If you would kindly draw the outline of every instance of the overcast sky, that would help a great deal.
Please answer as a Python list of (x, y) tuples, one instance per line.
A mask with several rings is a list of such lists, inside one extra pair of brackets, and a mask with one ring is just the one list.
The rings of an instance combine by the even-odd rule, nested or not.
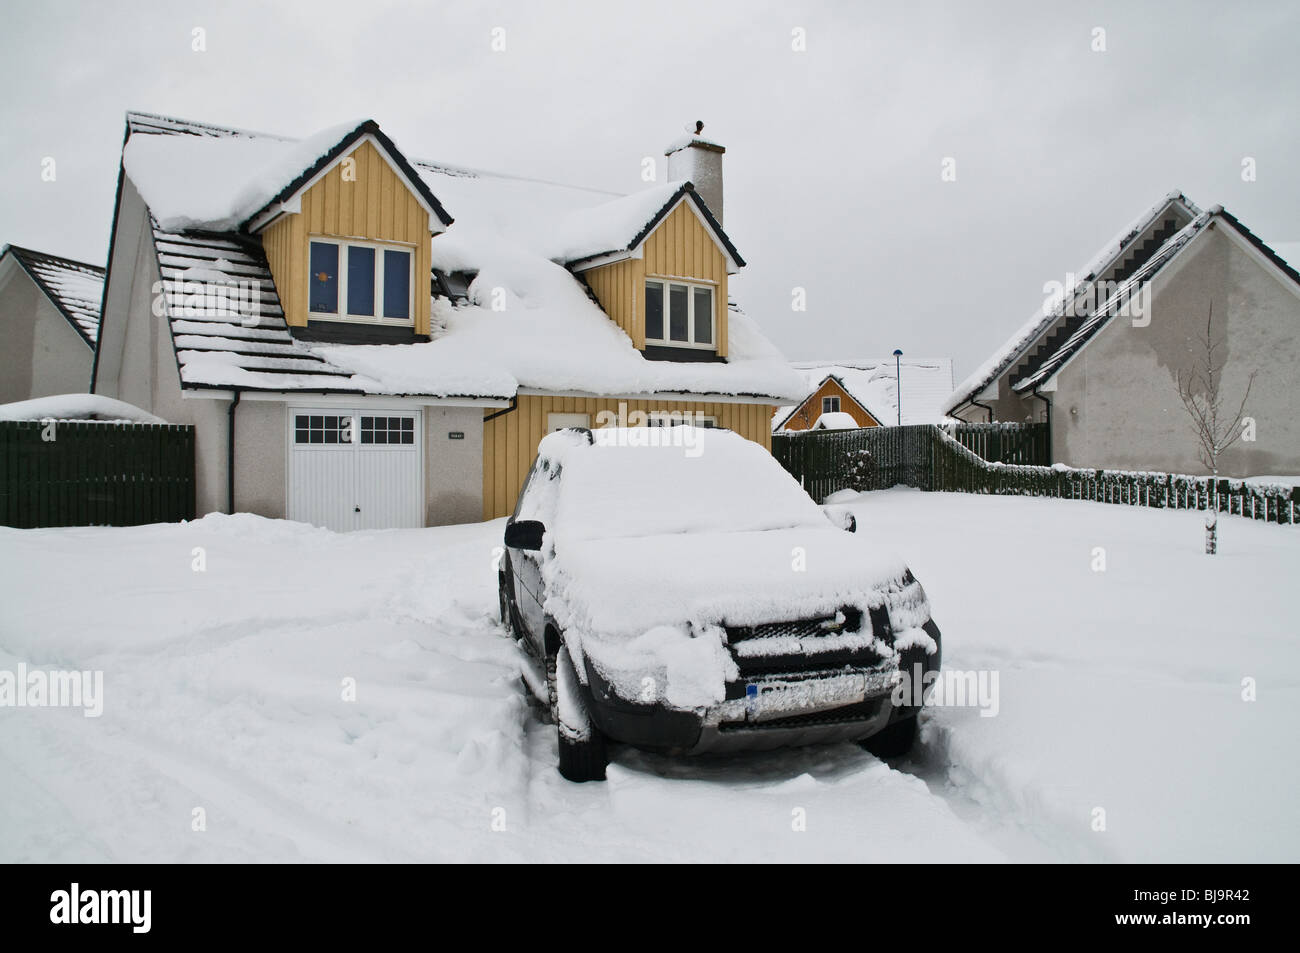
[[(0, 240), (104, 263), (127, 108), (298, 136), (356, 117), (374, 117), (407, 155), (621, 191), (641, 188), (640, 163), (701, 118), (708, 136), (725, 145), (726, 229), (748, 262), (733, 292), (791, 359), (880, 357), (900, 346), (908, 355), (952, 357), (958, 382), (1040, 306), (1045, 281), (1061, 280), (1163, 193), (1178, 187), (1202, 207), (1221, 203), (1268, 243), (1300, 241), (1300, 3), (966, 3), (553, 2), (425, 3), (65, 2), (10, 4), (0, 36), (0, 131)], [(794, 287), (806, 288), (807, 312), (790, 308)], [(56, 158), (57, 181), (41, 181), (41, 162)], [(941, 181), (942, 162), (955, 158), (956, 181)], [(1243, 182), (1242, 162), (1254, 158), (1257, 181)], [(205, 30), (206, 51), (193, 51), (194, 28)], [(491, 49), (495, 28), (504, 30), (505, 50)]]

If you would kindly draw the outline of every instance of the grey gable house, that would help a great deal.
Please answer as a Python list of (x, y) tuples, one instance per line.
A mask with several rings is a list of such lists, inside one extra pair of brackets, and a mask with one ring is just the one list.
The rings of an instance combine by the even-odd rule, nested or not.
[(1240, 440), (1219, 459), (1219, 473), (1228, 477), (1300, 476), (1300, 274), (1227, 211), (1217, 206), (1202, 210), (1180, 193), (1172, 192), (1136, 220), (1079, 272), (1075, 286), (1050, 302), (956, 389), (944, 408), (949, 415), (966, 421), (1049, 422), (1053, 461), (1068, 466), (1203, 474), (1193, 427), (1177, 393), (1176, 375), (1204, 362), (1203, 338), (1211, 306), (1220, 391), (1228, 414), (1235, 412), (1252, 374), (1256, 375), (1244, 413), (1255, 420), (1255, 441)]
[(0, 252), (0, 404), (61, 394), (86, 392), (91, 377), (95, 346), (99, 328), (104, 269), (93, 265), (8, 244)]

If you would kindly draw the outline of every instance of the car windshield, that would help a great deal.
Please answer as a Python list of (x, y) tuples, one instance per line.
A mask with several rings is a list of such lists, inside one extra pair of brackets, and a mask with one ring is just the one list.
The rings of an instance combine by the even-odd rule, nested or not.
[(593, 432), (594, 446), (555, 443), (562, 452), (563, 477), (559, 482), (552, 529), (559, 535), (577, 539), (595, 539), (687, 533), (756, 531), (804, 526), (825, 528), (830, 525), (819, 508), (764, 448), (729, 431), (684, 427), (662, 428), (601, 429)]

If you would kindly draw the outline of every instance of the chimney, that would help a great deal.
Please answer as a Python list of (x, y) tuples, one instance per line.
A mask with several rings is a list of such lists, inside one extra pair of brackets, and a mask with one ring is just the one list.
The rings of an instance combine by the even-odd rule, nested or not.
[(697, 192), (719, 223), (723, 223), (723, 186), (722, 159), (725, 147), (702, 137), (703, 121), (696, 121), (695, 131), (675, 141), (666, 148), (668, 177), (669, 181), (688, 180), (694, 184)]

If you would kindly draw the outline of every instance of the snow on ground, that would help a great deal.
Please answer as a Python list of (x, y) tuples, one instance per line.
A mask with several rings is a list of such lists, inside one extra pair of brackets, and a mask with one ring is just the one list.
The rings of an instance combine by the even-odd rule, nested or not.
[[(1197, 516), (1078, 502), (899, 492), (871, 494), (850, 503), (861, 527), (904, 556), (925, 584), (944, 635), (944, 666), (1000, 671), (1000, 712), (984, 719), (973, 709), (935, 711), (918, 755), (892, 767), (849, 745), (682, 761), (616, 748), (607, 784), (569, 785), (556, 774), (554, 730), (539, 723), (517, 689), (514, 650), (496, 626), (493, 559), (502, 523), (343, 535), (250, 516), (213, 516), (185, 525), (0, 532), (0, 671), (27, 665), (103, 670), (105, 711), (100, 719), (61, 709), (0, 708), (0, 861), (489, 860), (1149, 860), (1296, 860), (1300, 841), (1289, 800), (1300, 778), (1289, 744), (1300, 705), (1291, 585), (1300, 566), (1300, 534), (1236, 519), (1221, 521), (1221, 555), (1203, 556)], [(1238, 700), (1244, 675), (1259, 679), (1259, 702)], [(1091, 572), (1094, 546), (1107, 548), (1107, 572)], [(1107, 831), (1091, 831), (1092, 808), (1105, 807)], [(207, 831), (190, 830), (195, 807), (206, 809)], [(356, 701), (342, 700), (344, 678), (356, 679)], [(807, 831), (792, 830), (797, 808), (805, 811)], [(201, 547), (207, 571), (192, 570)]]
[[(970, 708), (937, 710), (926, 726), (924, 748), (912, 768), (979, 830), (1012, 855), (1029, 858), (1120, 861), (1295, 861), (1300, 858), (1300, 826), (1293, 808), (1300, 768), (1292, 752), (1300, 708), (1300, 653), (1294, 585), (1300, 569), (1300, 532), (1228, 516), (1220, 520), (1220, 554), (1205, 556), (1200, 514), (1071, 501), (925, 493), (902, 489), (864, 495), (854, 504), (860, 533), (874, 533), (896, 545), (925, 586), (944, 639), (944, 669), (998, 671), (1001, 712), (986, 719)], [(1242, 701), (1242, 678), (1256, 679), (1258, 701)], [(1106, 831), (1092, 831), (1093, 810), (1104, 808)], [(1093, 571), (1096, 547), (1104, 549), (1105, 571)]]
[[(493, 555), (504, 524), (344, 535), (248, 516), (211, 516), (190, 525), (0, 532), (0, 671), (19, 664), (104, 670), (104, 714), (96, 720), (62, 709), (0, 708), (0, 861), (718, 860), (888, 860), (910, 852), (939, 860), (1000, 857), (917, 778), (893, 770), (851, 745), (682, 764), (629, 751), (618, 752), (606, 785), (572, 785), (557, 776), (554, 729), (537, 722), (517, 687), (514, 649), (496, 626)], [(206, 809), (207, 831), (191, 832), (193, 808)], [(343, 678), (356, 679), (356, 702), (341, 701)], [(207, 572), (192, 571), (195, 547), (205, 550)], [(792, 830), (797, 807), (806, 812), (807, 831)]]

